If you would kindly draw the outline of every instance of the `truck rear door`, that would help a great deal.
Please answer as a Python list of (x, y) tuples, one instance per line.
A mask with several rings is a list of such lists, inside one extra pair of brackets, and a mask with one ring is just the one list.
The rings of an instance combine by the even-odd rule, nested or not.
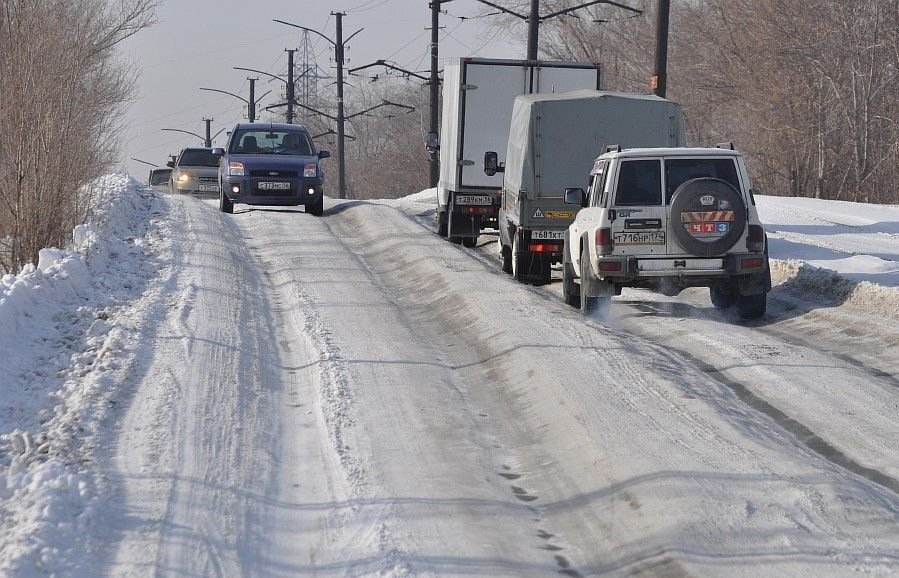
[(485, 152), (492, 151), (499, 153), (500, 160), (504, 161), (510, 128), (512, 111), (515, 97), (526, 92), (527, 82), (527, 68), (520, 64), (488, 63), (469, 62), (465, 66), (462, 81), (462, 131), (461, 146), (458, 157), (459, 183), (464, 187), (491, 188), (498, 191), (503, 185), (503, 173), (488, 176), (483, 172), (483, 161)]

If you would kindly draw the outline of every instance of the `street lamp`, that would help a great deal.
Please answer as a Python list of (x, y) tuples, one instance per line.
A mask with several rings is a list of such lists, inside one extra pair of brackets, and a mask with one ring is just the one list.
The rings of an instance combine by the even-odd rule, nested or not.
[(271, 92), (270, 90), (258, 98), (255, 98), (255, 78), (247, 78), (250, 82), (249, 100), (242, 97), (236, 94), (222, 90), (211, 88), (206, 88), (202, 87), (198, 89), (201, 90), (222, 93), (236, 98), (246, 103), (248, 108), (248, 119), (250, 123), (255, 122), (256, 112), (256, 105), (267, 95)]

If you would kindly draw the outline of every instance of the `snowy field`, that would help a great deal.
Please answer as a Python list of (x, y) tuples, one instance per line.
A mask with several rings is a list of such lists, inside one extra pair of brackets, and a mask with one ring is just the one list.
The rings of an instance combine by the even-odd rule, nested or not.
[(765, 196), (757, 201), (769, 237), (774, 285), (766, 318), (744, 325), (715, 312), (699, 289), (671, 299), (643, 291), (624, 292), (607, 319), (583, 319), (560, 303), (558, 282), (542, 288), (518, 285), (499, 272), (493, 236), (469, 251), (432, 235), (433, 189), (394, 201), (327, 201), (321, 220), (292, 210), (241, 210), (222, 216), (213, 201), (163, 195), (122, 174), (103, 178), (96, 221), (75, 229), (71, 247), (43, 249), (38, 263), (0, 281), (0, 576), (544, 576), (548, 575), (745, 576), (897, 576), (899, 566), (899, 207)]

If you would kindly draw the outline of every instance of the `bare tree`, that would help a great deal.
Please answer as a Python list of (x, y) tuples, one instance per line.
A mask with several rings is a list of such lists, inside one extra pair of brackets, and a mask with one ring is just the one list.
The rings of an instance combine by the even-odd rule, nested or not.
[(0, 252), (0, 269), (13, 272), (29, 261), (36, 261), (39, 249), (52, 245), (63, 246), (69, 239), (72, 227), (85, 219), (89, 206), (86, 184), (114, 165), (119, 145), (116, 139), (123, 109), (131, 94), (134, 79), (129, 67), (117, 59), (115, 45), (152, 23), (157, 0), (8, 0), (0, 5), (0, 121), (5, 136), (0, 141), (0, 238), (6, 239)]

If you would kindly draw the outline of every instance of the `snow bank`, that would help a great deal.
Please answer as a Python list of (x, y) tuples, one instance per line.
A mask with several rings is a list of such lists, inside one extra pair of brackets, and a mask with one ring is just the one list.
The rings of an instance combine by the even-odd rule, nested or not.
[(46, 576), (73, 569), (73, 561), (82, 555), (79, 541), (99, 499), (91, 466), (90, 439), (112, 401), (104, 373), (121, 364), (125, 329), (110, 320), (117, 307), (122, 307), (142, 291), (153, 274), (151, 255), (145, 249), (155, 236), (150, 217), (163, 213), (160, 201), (153, 192), (126, 175), (111, 175), (94, 182), (91, 221), (74, 229), (72, 244), (66, 248), (41, 249), (37, 265), (26, 265), (18, 275), (5, 275), (0, 282), (0, 576)]

